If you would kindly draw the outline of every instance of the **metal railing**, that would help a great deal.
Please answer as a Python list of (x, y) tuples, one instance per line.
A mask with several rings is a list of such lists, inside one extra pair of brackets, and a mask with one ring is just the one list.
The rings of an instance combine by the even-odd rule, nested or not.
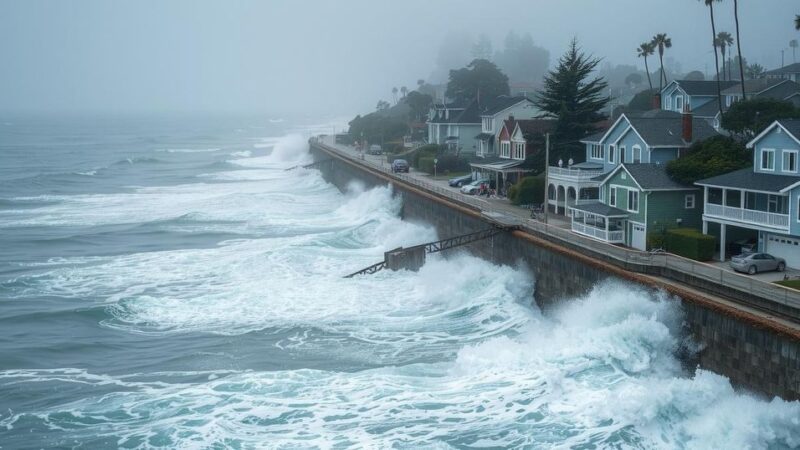
[(573, 221), (571, 227), (572, 231), (602, 240), (603, 241), (613, 243), (624, 243), (624, 232), (622, 231), (608, 230), (594, 227), (580, 223), (576, 221)]
[(707, 216), (711, 216), (733, 220), (753, 224), (788, 229), (789, 225), (789, 215), (773, 213), (767, 212), (707, 203), (704, 212)]
[[(521, 229), (568, 248), (580, 250), (596, 259), (602, 260), (631, 271), (652, 273), (652, 269), (667, 269), (729, 288), (800, 311), (800, 291), (795, 290), (723, 269), (710, 264), (696, 261), (668, 253), (652, 253), (625, 248), (581, 235), (556, 225), (548, 224), (528, 218), (528, 211), (521, 208), (518, 216), (522, 223)], [(392, 173), (390, 169), (368, 160), (363, 160), (345, 147), (323, 143), (317, 140), (327, 151), (336, 153), (354, 162), (408, 184), (449, 199), (458, 204), (483, 212), (491, 212), (508, 215), (509, 211), (493, 207), (488, 201), (480, 199), (418, 179), (407, 174)]]

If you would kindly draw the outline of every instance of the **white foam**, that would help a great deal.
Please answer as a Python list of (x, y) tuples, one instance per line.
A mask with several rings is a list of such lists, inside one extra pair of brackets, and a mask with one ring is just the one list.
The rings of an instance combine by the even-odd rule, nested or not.
[(157, 149), (156, 152), (179, 153), (207, 153), (221, 151), (221, 148), (168, 148), (166, 149)]

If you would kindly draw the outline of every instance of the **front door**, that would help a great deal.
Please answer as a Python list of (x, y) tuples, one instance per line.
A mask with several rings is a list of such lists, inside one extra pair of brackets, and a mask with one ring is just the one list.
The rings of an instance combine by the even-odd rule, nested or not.
[(632, 222), (629, 222), (631, 241), (631, 247), (644, 251), (646, 250), (646, 228), (644, 225)]

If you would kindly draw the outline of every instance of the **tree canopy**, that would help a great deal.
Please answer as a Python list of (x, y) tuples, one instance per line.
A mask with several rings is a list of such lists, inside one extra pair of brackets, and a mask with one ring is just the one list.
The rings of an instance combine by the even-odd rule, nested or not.
[(420, 121), (424, 119), (430, 108), (432, 103), (432, 97), (429, 95), (421, 93), (415, 90), (408, 93), (404, 100), (408, 105), (410, 107), (413, 120)]
[(549, 51), (535, 44), (533, 39), (529, 33), (519, 36), (512, 30), (508, 34), (504, 42), (504, 49), (496, 53), (494, 60), (513, 82), (529, 83), (538, 85), (546, 72), (550, 62), (550, 55)]
[(745, 148), (744, 144), (726, 136), (716, 136), (693, 144), (685, 155), (668, 163), (666, 169), (669, 176), (675, 181), (686, 184), (692, 184), (696, 181), (752, 166), (752, 152)]
[(557, 67), (545, 76), (543, 89), (538, 93), (533, 103), (548, 116), (557, 120), (554, 132), (557, 145), (555, 155), (561, 153), (580, 159), (580, 152), (575, 151), (581, 146), (576, 142), (589, 133), (595, 131), (596, 123), (606, 118), (599, 112), (610, 102), (606, 94), (608, 85), (602, 77), (590, 78), (600, 60), (587, 55), (579, 48), (577, 40), (573, 40), (568, 50), (559, 60)]
[(486, 99), (492, 99), (502, 95), (508, 95), (510, 91), (507, 76), (500, 71), (496, 65), (489, 61), (481, 59), (475, 59), (466, 67), (455, 70), (451, 70), (446, 92), (446, 96), (457, 102), (465, 103), (474, 100), (479, 96)]
[(752, 98), (747, 100), (735, 102), (728, 111), (723, 114), (721, 126), (744, 140), (748, 140), (758, 134), (777, 119), (788, 118), (800, 118), (800, 111), (789, 102), (768, 98)]

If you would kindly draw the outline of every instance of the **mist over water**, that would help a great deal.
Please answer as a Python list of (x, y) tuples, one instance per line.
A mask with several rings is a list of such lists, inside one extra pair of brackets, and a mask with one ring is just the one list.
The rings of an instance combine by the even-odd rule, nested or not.
[(544, 317), (531, 295), (536, 282), (526, 267), (498, 266), (463, 253), (430, 258), (420, 272), (386, 272), (345, 280), (341, 276), (381, 260), (384, 250), (438, 238), (432, 226), (399, 220), (402, 197), (387, 187), (368, 189), (356, 184), (342, 194), (312, 169), (292, 168), (311, 161), (305, 142), (311, 130), (331, 129), (325, 125), (266, 121), (262, 124), (181, 121), (167, 126), (121, 124), (115, 133), (81, 123), (72, 128), (26, 122), (0, 142), (0, 328), (0, 448), (76, 447), (81, 448), (686, 448), (794, 448), (800, 445), (800, 403), (761, 399), (734, 391), (725, 377), (702, 370), (686, 374), (675, 354), (693, 346), (684, 335), (680, 305), (673, 299), (618, 282), (606, 282)]

